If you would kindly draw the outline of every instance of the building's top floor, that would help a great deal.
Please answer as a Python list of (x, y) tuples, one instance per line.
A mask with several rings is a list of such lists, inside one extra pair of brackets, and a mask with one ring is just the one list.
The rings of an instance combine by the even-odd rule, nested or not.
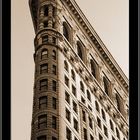
[[(97, 52), (102, 59), (106, 63), (108, 68), (112, 71), (113, 75), (115, 75), (115, 76), (119, 82), (124, 88), (126, 91), (127, 94), (128, 90), (129, 84), (128, 86), (129, 81), (121, 69), (112, 56), (102, 41), (93, 28), (83, 13), (80, 9), (79, 7), (74, 0), (60, 0), (56, 3), (59, 5), (58, 7), (64, 8), (60, 6), (63, 2), (63, 4), (69, 12), (73, 16), (80, 26), (84, 32), (85, 34), (90, 40), (94, 45)], [(35, 31), (38, 29), (36, 29), (37, 17), (38, 1), (33, 0), (29, 0), (30, 8), (31, 8), (32, 18), (34, 23)], [(47, 1), (54, 2), (55, 2), (55, 0), (49, 0)], [(44, 2), (47, 0), (43, 0), (40, 2)]]

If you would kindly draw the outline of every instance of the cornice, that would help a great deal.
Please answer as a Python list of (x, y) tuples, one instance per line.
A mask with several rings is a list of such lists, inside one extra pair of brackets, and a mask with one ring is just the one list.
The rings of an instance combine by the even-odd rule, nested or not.
[(84, 14), (83, 13), (77, 4), (74, 0), (60, 0), (63, 2), (61, 3), (66, 3), (66, 4), (69, 8), (81, 26), (93, 43), (95, 44), (96, 48), (98, 51), (100, 55), (106, 63), (117, 78), (123, 86), (126, 91), (128, 92), (129, 84), (128, 86), (129, 82), (128, 79), (125, 75), (122, 70), (117, 63), (104, 44), (100, 38), (91, 25)]

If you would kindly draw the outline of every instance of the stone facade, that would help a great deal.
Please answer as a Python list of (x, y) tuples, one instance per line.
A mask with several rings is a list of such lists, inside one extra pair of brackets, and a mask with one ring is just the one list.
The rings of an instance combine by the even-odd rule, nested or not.
[(35, 51), (34, 55), (35, 69), (34, 94), (33, 102), (32, 129), (31, 140), (105, 140), (128, 140), (129, 125), (128, 122), (128, 112), (129, 108), (128, 101), (128, 80), (115, 61), (82, 12), (74, 0), (30, 0), (29, 3), (36, 35), (34, 41)]

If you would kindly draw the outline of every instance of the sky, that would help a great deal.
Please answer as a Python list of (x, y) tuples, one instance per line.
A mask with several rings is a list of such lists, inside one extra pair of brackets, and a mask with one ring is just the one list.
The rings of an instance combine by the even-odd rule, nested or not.
[[(28, 0), (12, 0), (11, 3), (11, 88), (12, 86), (11, 93), (11, 136), (12, 140), (30, 140), (31, 130), (32, 109), (33, 99), (33, 93), (34, 71), (34, 62), (33, 58), (34, 48), (34, 39), (35, 35), (32, 21), (28, 3)], [(128, 78), (129, 74), (129, 29), (128, 31), (129, 25), (129, 8), (128, 10), (129, 5), (128, 0), (90, 0), (86, 1), (82, 0), (76, 0), (76, 1), (97, 33), (119, 65)]]

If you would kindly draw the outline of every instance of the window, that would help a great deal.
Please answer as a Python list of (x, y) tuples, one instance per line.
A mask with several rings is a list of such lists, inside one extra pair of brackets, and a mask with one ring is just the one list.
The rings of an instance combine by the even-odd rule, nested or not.
[(114, 130), (114, 128), (113, 123), (110, 119), (110, 127), (113, 132)]
[(48, 64), (47, 63), (45, 64), (40, 65), (40, 74), (44, 73), (48, 73)]
[(69, 88), (69, 80), (67, 76), (65, 76), (65, 83)]
[(65, 109), (66, 113), (66, 118), (70, 123), (71, 121), (71, 116), (70, 112), (67, 108)]
[[(44, 28), (47, 28), (48, 26), (48, 21), (44, 21)], [(46, 35), (47, 38), (45, 39), (42, 38), (42, 41), (43, 43), (48, 42), (48, 35), (47, 37)]]
[(72, 138), (70, 129), (67, 127), (66, 128), (66, 138), (67, 140), (71, 140)]
[(52, 105), (53, 109), (56, 109), (56, 98), (54, 96), (52, 99)]
[(73, 109), (77, 114), (77, 105), (73, 100)]
[(87, 91), (87, 97), (89, 100), (90, 102), (91, 100), (91, 95), (88, 89)]
[(99, 112), (100, 111), (98, 102), (96, 100), (95, 102), (95, 106), (97, 111)]
[(72, 85), (72, 92), (75, 97), (76, 95), (76, 89), (74, 85)]
[(56, 59), (56, 51), (54, 49), (52, 52), (52, 57), (55, 61)]
[(121, 113), (121, 109), (120, 104), (121, 103), (120, 96), (118, 94), (120, 93), (116, 93), (116, 100), (117, 108)]
[(53, 136), (52, 135), (52, 140), (57, 140), (57, 138)]
[(96, 65), (94, 61), (92, 60), (90, 61), (91, 67), (91, 71), (92, 75), (96, 78)]
[(87, 140), (87, 129), (84, 128), (84, 140)]
[[(44, 35), (43, 37), (42, 35), (42, 43), (47, 43), (48, 41), (48, 35)], [(44, 23), (44, 27), (45, 29), (48, 25), (48, 22), (46, 20)]]
[(48, 16), (48, 6), (46, 6), (44, 12), (44, 16)]
[(48, 56), (48, 50), (47, 49), (43, 49), (41, 53), (41, 59), (47, 58)]
[(66, 60), (64, 62), (64, 68), (68, 73), (69, 69), (68, 64)]
[(88, 108), (92, 111), (91, 105), (90, 107), (88, 104)]
[(42, 79), (40, 82), (40, 90), (48, 90), (48, 80), (46, 79)]
[(112, 140), (116, 140), (115, 139), (112, 135)]
[(102, 138), (101, 134), (99, 134), (99, 140), (103, 140), (103, 136)]
[(82, 110), (82, 113), (83, 121), (86, 122), (86, 114), (84, 110)]
[(90, 134), (90, 140), (94, 140), (93, 136)]
[(89, 125), (92, 130), (93, 128), (92, 119), (89, 117)]
[(66, 90), (65, 93), (65, 100), (68, 101), (66, 102), (70, 104), (70, 96)]
[(41, 135), (43, 136), (40, 136), (36, 139), (39, 140), (46, 140), (46, 135)]
[(40, 97), (39, 100), (39, 109), (44, 108), (48, 107), (47, 106), (47, 96), (42, 96), (44, 97)]
[(118, 138), (119, 140), (120, 138), (120, 136), (119, 131), (116, 127), (116, 134)]
[(69, 41), (69, 30), (68, 32), (69, 29), (67, 24), (65, 23), (67, 22), (63, 22), (63, 34), (65, 38)]
[(109, 81), (104, 75), (103, 80), (104, 86), (104, 90), (107, 95), (109, 95)]
[(84, 86), (82, 82), (80, 80), (80, 88), (83, 93), (84, 93)]
[(85, 104), (85, 100), (81, 95), (81, 102)]
[(55, 91), (56, 91), (56, 81), (53, 80), (52, 83), (52, 90)]
[(52, 116), (52, 128), (55, 129), (56, 129), (56, 117), (54, 116)]
[(82, 52), (83, 47), (81, 43), (78, 41), (77, 44), (77, 51), (78, 55), (81, 59), (82, 61), (83, 59), (83, 50)]
[(75, 118), (73, 119), (74, 123), (74, 128), (78, 133), (78, 122)]
[(74, 140), (78, 140), (75, 136), (74, 139)]
[(75, 74), (73, 70), (71, 70), (71, 76), (74, 81), (75, 81)]
[(101, 129), (101, 121), (97, 116), (97, 124)]
[(102, 116), (105, 121), (106, 121), (106, 118), (104, 110), (102, 108), (101, 112), (102, 110)]
[(104, 133), (108, 138), (108, 132), (106, 127), (104, 125)]
[(55, 76), (56, 74), (56, 66), (54, 64), (52, 67), (52, 72)]
[[(54, 37), (52, 37), (52, 43), (56, 44), (56, 38)], [(54, 28), (54, 23), (53, 26)]]
[(38, 117), (38, 126), (39, 130), (41, 128), (46, 128), (47, 126), (47, 115), (42, 115)]

